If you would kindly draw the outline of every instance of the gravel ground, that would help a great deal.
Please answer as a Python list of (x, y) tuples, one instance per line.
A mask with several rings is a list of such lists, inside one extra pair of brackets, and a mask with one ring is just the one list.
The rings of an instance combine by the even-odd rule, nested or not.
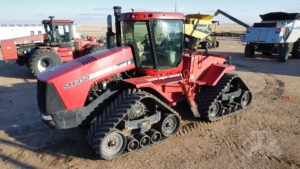
[(232, 56), (232, 65), (236, 65), (236, 74), (240, 75), (252, 91), (254, 95), (253, 103), (249, 108), (238, 114), (213, 123), (207, 123), (192, 117), (188, 107), (186, 103), (180, 103), (176, 108), (182, 117), (182, 128), (177, 136), (151, 148), (111, 161), (98, 160), (98, 157), (88, 145), (86, 138), (86, 129), (82, 128), (63, 130), (52, 130), (42, 123), (37, 112), (36, 95), (36, 80), (31, 74), (27, 67), (20, 67), (16, 64), (5, 67), (1, 55), (0, 57), (0, 168), (91, 168), (271, 168), (300, 168), (300, 124), (300, 91), (298, 87), (300, 83), (300, 60), (290, 58), (286, 63), (278, 62), (276, 56), (265, 57), (260, 54), (256, 54), (257, 58), (245, 58), (243, 53), (244, 45), (236, 38), (219, 38), (220, 48), (210, 50), (209, 52)]

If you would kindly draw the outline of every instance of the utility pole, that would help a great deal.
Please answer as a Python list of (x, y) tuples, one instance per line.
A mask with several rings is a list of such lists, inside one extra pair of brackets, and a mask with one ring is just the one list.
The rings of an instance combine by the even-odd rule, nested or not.
[(177, 0), (175, 0), (175, 14), (177, 11)]

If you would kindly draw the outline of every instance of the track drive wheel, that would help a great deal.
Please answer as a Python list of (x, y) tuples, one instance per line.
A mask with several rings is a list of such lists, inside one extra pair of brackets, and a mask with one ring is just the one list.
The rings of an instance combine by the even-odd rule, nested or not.
[(295, 42), (293, 46), (292, 55), (292, 57), (296, 59), (300, 59), (300, 40), (299, 40)]
[(120, 131), (116, 130), (113, 131), (109, 133), (101, 140), (99, 149), (99, 153), (103, 158), (107, 159), (111, 159), (118, 155), (122, 153), (126, 146), (126, 138)]
[(288, 59), (289, 51), (289, 47), (284, 46), (282, 47), (281, 47), (278, 57), (278, 61), (282, 62), (286, 62)]
[(255, 49), (253, 45), (247, 44), (245, 48), (245, 51), (244, 52), (246, 57), (253, 58), (255, 53)]
[(174, 114), (166, 113), (162, 115), (161, 121), (157, 124), (157, 128), (160, 133), (164, 136), (166, 137), (170, 137), (174, 135), (179, 131), (180, 125), (180, 121)]
[(95, 45), (90, 46), (88, 49), (87, 48), (84, 54), (86, 55), (98, 52), (99, 51), (104, 50), (104, 47)]
[(51, 50), (47, 49), (37, 49), (31, 53), (29, 57), (28, 62), (29, 67), (34, 75), (35, 76), (40, 73), (51, 68), (60, 64), (62, 64), (62, 60), (60, 58), (58, 54)]

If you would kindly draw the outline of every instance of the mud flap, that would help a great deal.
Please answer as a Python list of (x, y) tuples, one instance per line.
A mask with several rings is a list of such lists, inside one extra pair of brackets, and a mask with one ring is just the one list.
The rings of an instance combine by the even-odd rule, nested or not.
[(212, 64), (208, 69), (204, 76), (203, 76), (196, 80), (196, 84), (198, 81), (198, 83), (203, 84), (203, 83), (209, 86), (215, 86), (224, 74), (227, 73), (227, 72), (235, 69), (235, 66), (231, 65), (221, 64)]

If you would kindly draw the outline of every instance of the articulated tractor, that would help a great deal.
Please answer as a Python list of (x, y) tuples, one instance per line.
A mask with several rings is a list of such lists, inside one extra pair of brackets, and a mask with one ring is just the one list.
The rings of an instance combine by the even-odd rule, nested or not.
[(48, 20), (43, 20), (42, 23), (46, 34), (42, 34), (29, 36), (3, 40), (1, 43), (1, 49), (3, 57), (6, 63), (12, 62), (13, 63), (17, 63), (21, 66), (26, 65), (30, 69), (34, 76), (42, 72), (55, 66), (82, 56), (88, 54), (96, 52), (103, 49), (104, 43), (100, 43), (89, 40), (81, 40), (76, 32), (75, 27), (72, 20), (54, 20), (54, 16), (50, 16)]
[(78, 58), (38, 74), (37, 89), (38, 110), (42, 121), (50, 127), (56, 129), (65, 129), (90, 125), (87, 136), (89, 144), (101, 158), (109, 160), (133, 153), (159, 143), (176, 135), (181, 125), (181, 115), (172, 108), (179, 102), (186, 100), (195, 118), (201, 118), (208, 121), (216, 121), (241, 111), (250, 105), (252, 100), (252, 93), (240, 77), (229, 73), (236, 67), (229, 64), (231, 57), (207, 53), (203, 53), (191, 50), (184, 50), (184, 27), (185, 17), (182, 13), (160, 12), (135, 12), (121, 13), (121, 7), (115, 5), (114, 9), (116, 28), (116, 47), (104, 50)]

